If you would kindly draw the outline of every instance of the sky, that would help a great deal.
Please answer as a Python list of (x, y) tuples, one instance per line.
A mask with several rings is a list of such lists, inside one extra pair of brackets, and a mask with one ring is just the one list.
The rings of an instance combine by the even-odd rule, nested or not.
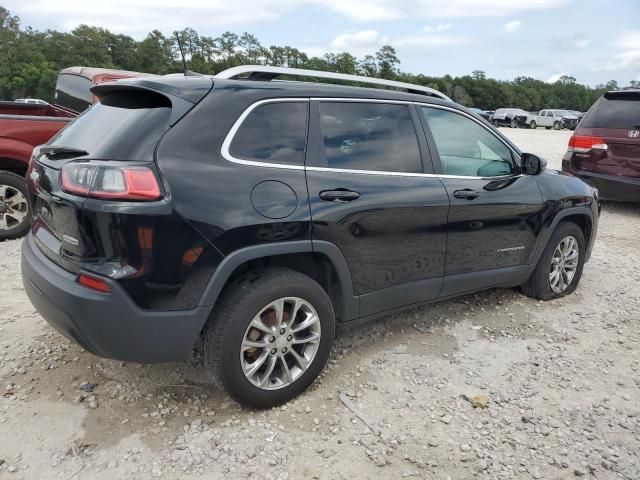
[(140, 39), (155, 28), (168, 35), (174, 30), (190, 27), (205, 35), (214, 37), (227, 30), (240, 34), (247, 31), (256, 35), (263, 45), (290, 45), (311, 55), (347, 51), (359, 57), (374, 52), (382, 45), (389, 44), (397, 48), (401, 71), (437, 76), (448, 74), (459, 76), (481, 69), (491, 78), (511, 79), (522, 75), (553, 82), (561, 75), (572, 75), (580, 83), (594, 85), (616, 79), (621, 87), (628, 85), (630, 80), (640, 80), (640, 0), (232, 0), (52, 0), (2, 0), (2, 5), (21, 18), (23, 24), (39, 30), (50, 29), (68, 31), (83, 23), (104, 28)]

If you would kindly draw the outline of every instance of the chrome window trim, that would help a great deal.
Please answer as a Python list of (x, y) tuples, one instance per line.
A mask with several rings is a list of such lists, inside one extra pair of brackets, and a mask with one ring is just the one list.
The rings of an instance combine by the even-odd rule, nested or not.
[(492, 130), (471, 115), (456, 109), (440, 105), (421, 102), (396, 100), (332, 97), (313, 97), (309, 98), (293, 97), (279, 97), (260, 100), (247, 107), (234, 123), (222, 144), (221, 155), (226, 160), (236, 164), (259, 167), (324, 172), (333, 172), (351, 174), (376, 175), (411, 177), (441, 178), (454, 179), (497, 180), (522, 176), (522, 174), (516, 175), (507, 175), (491, 177), (464, 176), (441, 174), (362, 170), (296, 165), (281, 164), (236, 158), (232, 156), (229, 149), (234, 137), (241, 125), (247, 117), (255, 108), (268, 103), (299, 102), (321, 101), (326, 102), (350, 102), (383, 103), (413, 105), (447, 110), (465, 116), (478, 124), (494, 136), (519, 158), (518, 152), (514, 149)]

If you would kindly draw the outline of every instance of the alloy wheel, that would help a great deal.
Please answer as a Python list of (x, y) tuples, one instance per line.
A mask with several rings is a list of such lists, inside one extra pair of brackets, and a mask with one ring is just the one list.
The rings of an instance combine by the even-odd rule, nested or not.
[(578, 267), (580, 254), (578, 241), (572, 236), (567, 236), (560, 241), (555, 250), (551, 260), (549, 279), (550, 288), (556, 293), (563, 293), (569, 287), (576, 273)]
[(262, 308), (252, 320), (245, 332), (242, 342), (240, 354), (241, 367), (246, 378), (256, 387), (267, 390), (274, 390), (289, 386), (305, 373), (313, 361), (320, 345), (321, 333), (321, 325), (319, 316), (311, 304), (299, 297), (286, 297), (274, 301)]
[(28, 203), (24, 194), (14, 187), (7, 185), (0, 185), (0, 231), (10, 230), (22, 224), (27, 219), (29, 211)]

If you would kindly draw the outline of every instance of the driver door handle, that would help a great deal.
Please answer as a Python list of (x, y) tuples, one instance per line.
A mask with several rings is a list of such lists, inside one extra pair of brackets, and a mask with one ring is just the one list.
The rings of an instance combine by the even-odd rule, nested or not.
[(321, 191), (319, 195), (321, 199), (326, 201), (343, 202), (349, 202), (360, 198), (360, 194), (354, 191), (343, 189), (338, 189), (334, 190), (329, 190)]
[(458, 190), (454, 191), (454, 197), (461, 199), (472, 200), (480, 196), (480, 193), (474, 190), (470, 189), (465, 189), (461, 190)]

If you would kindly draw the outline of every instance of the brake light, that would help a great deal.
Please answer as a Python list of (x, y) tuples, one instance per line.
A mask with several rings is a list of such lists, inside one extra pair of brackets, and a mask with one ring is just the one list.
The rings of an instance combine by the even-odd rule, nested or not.
[(604, 141), (603, 137), (585, 136), (578, 135), (574, 135), (570, 138), (568, 147), (569, 151), (583, 152), (587, 152), (593, 149), (600, 150), (608, 150), (608, 145)]
[(77, 279), (78, 283), (88, 288), (99, 291), (103, 293), (110, 293), (111, 289), (106, 281), (98, 278), (80, 273)]
[(89, 163), (81, 163), (71, 162), (63, 166), (61, 172), (61, 184), (64, 191), (76, 195), (103, 199), (126, 200), (156, 200), (162, 197), (160, 187), (155, 174), (150, 168), (142, 166), (117, 166), (109, 165), (105, 166)]

